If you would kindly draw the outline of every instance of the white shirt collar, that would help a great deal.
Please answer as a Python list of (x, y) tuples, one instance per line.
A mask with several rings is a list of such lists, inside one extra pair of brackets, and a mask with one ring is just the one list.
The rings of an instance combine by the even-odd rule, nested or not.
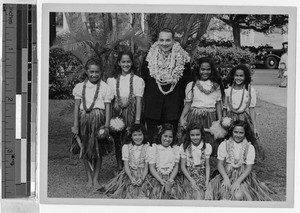
[(173, 148), (171, 146), (165, 147), (163, 145), (159, 144), (158, 146), (157, 144), (157, 149), (160, 150), (165, 150)]
[(191, 142), (191, 145), (192, 151), (197, 150), (195, 149), (201, 150), (203, 146), (203, 143), (202, 140), (198, 146), (194, 146)]

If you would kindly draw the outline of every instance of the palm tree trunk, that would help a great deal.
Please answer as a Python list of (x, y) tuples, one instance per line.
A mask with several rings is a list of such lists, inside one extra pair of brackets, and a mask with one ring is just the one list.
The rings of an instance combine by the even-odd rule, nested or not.
[(118, 39), (117, 23), (117, 13), (111, 13), (111, 17), (112, 29), (112, 40), (115, 41)]

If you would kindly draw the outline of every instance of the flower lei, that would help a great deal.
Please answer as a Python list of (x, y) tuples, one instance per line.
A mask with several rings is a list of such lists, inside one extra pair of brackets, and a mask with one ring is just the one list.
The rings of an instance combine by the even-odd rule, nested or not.
[(227, 97), (228, 107), (229, 105), (230, 111), (231, 111), (235, 113), (239, 113), (243, 112), (248, 108), (249, 108), (251, 100), (251, 87), (249, 83), (248, 88), (249, 98), (244, 109), (242, 110), (240, 110), (241, 107), (244, 100), (245, 88), (245, 84), (243, 87), (243, 91), (241, 100), (239, 106), (236, 108), (233, 107), (232, 100), (232, 95), (234, 84), (231, 88), (229, 97)]
[[(188, 153), (187, 151), (187, 166), (191, 166), (192, 168), (196, 168), (195, 167), (192, 154), (192, 148), (190, 144), (187, 149)], [(202, 146), (201, 151), (202, 151), (201, 156), (201, 160), (200, 162), (202, 163), (204, 158), (202, 157), (205, 156), (204, 150)], [(200, 168), (204, 168), (204, 164), (200, 166), (202, 167)]]
[(205, 189), (205, 175), (204, 171), (205, 165), (204, 157), (205, 155), (205, 151), (202, 146), (201, 152), (200, 167), (200, 172), (196, 169), (194, 163), (192, 153), (191, 144), (187, 149), (187, 164), (188, 170), (191, 176), (196, 182), (197, 186), (198, 186), (203, 189)]
[(146, 158), (147, 145), (141, 145), (143, 146), (140, 154), (138, 159), (137, 160), (134, 156), (133, 146), (131, 143), (129, 146), (129, 164), (132, 169), (137, 169), (143, 162), (144, 164), (144, 162)]
[(129, 98), (133, 96), (133, 79), (134, 75), (132, 72), (130, 75), (130, 92), (128, 96), (128, 100), (126, 104), (123, 104), (120, 97), (120, 76), (122, 75), (118, 75), (117, 79), (116, 80), (116, 101), (118, 106), (122, 109), (127, 108), (129, 104)]
[(91, 112), (95, 104), (96, 100), (98, 98), (99, 88), (100, 90), (100, 85), (101, 81), (100, 80), (98, 81), (96, 90), (92, 103), (89, 108), (87, 108), (86, 103), (86, 88), (87, 80), (85, 80), (84, 83), (82, 92), (83, 102), (83, 107), (86, 112), (87, 113)]
[(208, 95), (217, 90), (219, 86), (217, 83), (212, 83), (211, 88), (208, 90), (204, 89), (199, 80), (196, 82), (196, 84), (197, 88), (202, 92), (207, 95)]
[(248, 146), (248, 144), (247, 140), (244, 140), (242, 146), (242, 148), (239, 154), (239, 158), (237, 159), (235, 159), (234, 152), (234, 143), (235, 143), (231, 137), (228, 141), (227, 139), (227, 149), (229, 155), (230, 165), (234, 168), (238, 168), (242, 165), (244, 161), (245, 151)]
[[(170, 162), (168, 167), (166, 168), (161, 168), (160, 163), (160, 157), (158, 151), (158, 147), (156, 147), (156, 167), (157, 171), (163, 175), (167, 175), (171, 173), (175, 164), (175, 158), (173, 162)], [(173, 148), (172, 151), (174, 152)]]
[[(159, 50), (159, 43), (155, 42), (151, 47), (145, 61), (148, 61), (148, 66), (151, 77), (155, 78), (159, 89), (164, 95), (168, 94), (173, 91), (176, 85), (179, 80), (183, 75), (184, 67), (185, 63), (190, 62), (190, 57), (186, 51), (182, 48), (178, 42), (175, 42), (172, 48), (172, 52), (165, 60)], [(172, 84), (168, 91), (163, 91), (162, 85)]]

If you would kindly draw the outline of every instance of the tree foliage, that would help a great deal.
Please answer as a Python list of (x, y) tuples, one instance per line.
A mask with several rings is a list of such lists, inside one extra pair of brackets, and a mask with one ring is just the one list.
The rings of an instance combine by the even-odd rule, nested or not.
[(238, 47), (240, 47), (240, 35), (241, 29), (250, 29), (259, 32), (267, 34), (271, 33), (276, 28), (282, 28), (282, 33), (285, 33), (285, 29), (284, 26), (287, 26), (288, 22), (288, 15), (271, 15), (241, 14), (221, 14), (216, 16), (219, 19), (228, 25), (232, 27), (234, 40), (234, 44)]

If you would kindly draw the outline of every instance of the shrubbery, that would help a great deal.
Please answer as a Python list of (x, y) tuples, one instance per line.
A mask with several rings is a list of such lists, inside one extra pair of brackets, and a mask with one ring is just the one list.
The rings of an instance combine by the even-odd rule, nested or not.
[[(82, 81), (81, 76), (84, 70), (83, 66), (79, 60), (75, 56), (70, 53), (58, 48), (50, 49), (49, 70), (49, 99), (73, 99), (72, 91), (76, 83)], [(255, 63), (255, 54), (248, 49), (243, 49), (230, 46), (230, 42), (219, 42), (215, 41), (215, 43), (222, 44), (222, 46), (215, 45), (211, 42), (206, 43), (205, 47), (201, 46), (197, 48), (193, 55), (193, 59), (199, 58), (203, 56), (209, 56), (213, 58), (220, 73), (224, 78), (230, 69), (234, 66), (238, 65), (243, 61), (244, 63), (253, 64)], [(107, 68), (104, 77), (111, 76), (111, 72)], [(202, 41), (201, 45), (205, 44)]]
[(252, 65), (255, 63), (255, 59), (256, 55), (247, 49), (245, 50), (235, 47), (231, 47), (227, 48), (216, 46), (208, 46), (206, 47), (198, 47), (193, 55), (193, 60), (203, 57), (208, 56), (214, 59), (215, 63), (220, 75), (221, 75), (223, 79), (224, 85), (226, 88), (226, 79), (227, 75), (231, 69), (233, 67), (238, 65), (242, 63)]
[(75, 84), (79, 82), (82, 74), (83, 68), (82, 64), (70, 53), (58, 48), (50, 49), (49, 66), (49, 99), (68, 99), (72, 98), (72, 91), (75, 85)]

